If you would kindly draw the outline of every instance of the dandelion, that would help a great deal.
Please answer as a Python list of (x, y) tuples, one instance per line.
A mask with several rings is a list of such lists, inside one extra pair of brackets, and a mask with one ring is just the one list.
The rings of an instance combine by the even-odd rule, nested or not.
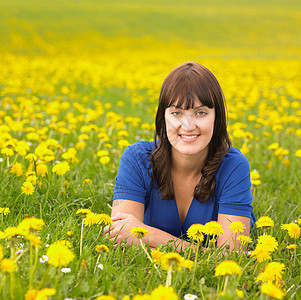
[(131, 235), (133, 235), (139, 239), (141, 239), (147, 234), (149, 234), (149, 232), (146, 228), (140, 227), (135, 227), (137, 228), (132, 228), (132, 230), (130, 232)]
[(78, 209), (76, 212), (76, 214), (81, 214), (85, 215), (91, 213), (91, 210), (87, 209)]
[(238, 241), (243, 245), (245, 245), (247, 243), (252, 243), (252, 239), (248, 236), (243, 235), (239, 235), (237, 238)]
[(261, 184), (259, 172), (258, 174), (257, 170), (254, 170), (250, 172), (251, 181), (252, 185), (256, 186)]
[(32, 183), (28, 182), (24, 182), (21, 189), (24, 194), (27, 195), (32, 195), (34, 192), (34, 187)]
[(255, 249), (251, 253), (252, 258), (254, 255), (256, 258), (258, 263), (260, 263), (271, 258), (270, 254), (271, 252), (266, 248), (264, 244), (257, 244)]
[(168, 271), (171, 267), (172, 271), (174, 270), (181, 271), (183, 260), (182, 256), (178, 253), (174, 252), (171, 252), (164, 254), (161, 259), (161, 267), (166, 271)]
[(263, 216), (259, 218), (256, 222), (257, 223), (255, 223), (258, 228), (267, 228), (267, 229), (272, 227), (274, 226), (274, 222), (270, 217), (266, 216)]
[(203, 242), (204, 238), (203, 231), (204, 233), (204, 228), (205, 226), (201, 224), (194, 224), (190, 226), (187, 231), (187, 236), (192, 240), (194, 240), (200, 242), (200, 243)]
[(63, 245), (59, 244), (51, 244), (48, 248), (46, 254), (49, 258), (48, 262), (49, 264), (54, 266), (55, 267), (60, 267), (68, 264), (73, 261), (75, 257), (74, 253), (67, 247)]
[(30, 229), (39, 231), (42, 230), (45, 224), (43, 220), (33, 217), (28, 217), (30, 218), (26, 218), (19, 223), (18, 228), (29, 231)]
[(1, 214), (6, 215), (10, 213), (10, 209), (6, 207), (2, 208), (1, 206), (0, 208), (0, 213), (3, 213)]
[(98, 297), (94, 300), (116, 300), (116, 298), (112, 296), (108, 295), (102, 295)]
[(229, 260), (223, 260), (215, 269), (215, 276), (235, 275), (237, 275), (241, 273), (241, 268), (235, 261)]
[(84, 223), (85, 227), (89, 226), (90, 227), (93, 225), (100, 224), (101, 221), (100, 216), (101, 215), (92, 212), (90, 213), (88, 213), (84, 219)]
[(235, 290), (238, 297), (243, 298), (244, 298), (244, 292), (243, 291), (236, 288)]
[(104, 157), (100, 157), (99, 162), (104, 165), (109, 163), (110, 161), (110, 157), (108, 156), (102, 156)]
[(242, 222), (238, 221), (234, 221), (236, 222), (232, 222), (230, 225), (230, 229), (234, 231), (234, 233), (241, 232), (239, 233), (243, 233), (246, 227), (245, 226)]
[(173, 288), (174, 287), (165, 287), (162, 285), (158, 286), (160, 287), (155, 288), (152, 292), (150, 296), (150, 299), (157, 300), (162, 300), (166, 299), (173, 300), (177, 300), (179, 299)]
[(216, 221), (210, 221), (204, 225), (204, 233), (208, 235), (219, 236), (223, 234), (224, 232), (224, 231), (221, 225)]
[(109, 154), (110, 153), (106, 150), (100, 150), (97, 152), (97, 156), (99, 157), (108, 156)]
[(263, 245), (266, 249), (267, 250), (271, 252), (275, 251), (278, 247), (278, 243), (275, 238), (269, 235), (260, 235), (257, 240), (259, 244), (263, 244)]
[(161, 259), (161, 258), (165, 253), (159, 250), (160, 249), (153, 250), (152, 248), (151, 253), (151, 255), (153, 259), (153, 260), (155, 263), (159, 263)]
[(68, 237), (72, 237), (73, 235), (73, 231), (67, 231), (66, 233)]
[(276, 281), (282, 278), (282, 275), (285, 269), (285, 265), (283, 263), (275, 262), (272, 262), (268, 263), (264, 271), (265, 272), (260, 273), (257, 278), (256, 281)]
[(300, 228), (297, 224), (293, 223), (288, 223), (290, 224), (283, 224), (281, 225), (281, 229), (282, 229), (286, 230), (291, 238), (295, 239), (299, 238), (300, 234)]
[(0, 266), (2, 271), (8, 273), (12, 273), (16, 271), (17, 270), (17, 266), (16, 262), (12, 259), (8, 258), (7, 260), (6, 258), (4, 259), (0, 262)]
[(301, 224), (301, 219), (300, 217), (297, 221), (298, 224)]
[(297, 245), (295, 244), (291, 244), (285, 247), (288, 248), (286, 249), (293, 250), (297, 248)]
[(100, 214), (99, 215), (100, 221), (100, 225), (105, 226), (110, 225), (110, 227), (113, 223), (113, 222), (110, 216), (106, 214), (102, 213)]
[(11, 165), (11, 170), (10, 172), (17, 175), (18, 177), (22, 175), (23, 173), (23, 165), (20, 163), (16, 162)]
[(98, 253), (102, 251), (105, 252), (109, 252), (109, 248), (105, 245), (97, 245), (95, 248), (96, 252), (98, 252)]
[(285, 291), (282, 290), (276, 286), (276, 285), (269, 281), (270, 282), (264, 283), (262, 284), (260, 289), (262, 293), (267, 295), (273, 298), (280, 299), (282, 299), (285, 295), (286, 294)]
[(182, 264), (183, 267), (189, 269), (191, 271), (192, 268), (194, 264), (194, 262), (190, 260), (184, 260)]
[(67, 173), (70, 169), (70, 167), (68, 163), (66, 162), (62, 162), (60, 163), (59, 163), (52, 168), (52, 172), (58, 175), (63, 175)]
[(45, 289), (38, 290), (32, 289), (28, 290), (26, 294), (25, 295), (25, 300), (47, 300), (49, 296), (52, 296), (56, 294), (56, 290), (53, 288), (43, 288)]

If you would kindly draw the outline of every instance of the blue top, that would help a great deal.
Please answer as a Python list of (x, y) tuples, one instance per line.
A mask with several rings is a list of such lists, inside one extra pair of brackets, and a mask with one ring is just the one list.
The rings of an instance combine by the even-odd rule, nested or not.
[(144, 220), (144, 224), (155, 227), (171, 234), (177, 237), (181, 236), (186, 238), (186, 232), (191, 225), (197, 223), (204, 224), (210, 221), (217, 221), (218, 213), (249, 217), (251, 221), (251, 227), (256, 220), (252, 211), (252, 199), (249, 164), (245, 156), (237, 149), (232, 147), (222, 161), (221, 165), (216, 173), (216, 179), (215, 194), (208, 199), (205, 203), (201, 203), (194, 198), (192, 201), (183, 224), (181, 224), (175, 199), (171, 200), (162, 200), (160, 191), (154, 187), (152, 180), (148, 172), (150, 154), (155, 148), (154, 142), (144, 141), (139, 141), (127, 147), (121, 157), (118, 174), (115, 180), (115, 185), (113, 199), (125, 199), (139, 202), (145, 204)]

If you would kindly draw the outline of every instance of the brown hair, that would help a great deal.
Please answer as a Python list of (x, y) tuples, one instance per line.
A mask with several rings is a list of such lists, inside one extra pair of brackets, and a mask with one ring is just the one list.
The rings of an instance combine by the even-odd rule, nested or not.
[(171, 174), (171, 145), (168, 139), (166, 131), (165, 110), (176, 102), (176, 107), (184, 107), (184, 109), (194, 108), (194, 99), (199, 99), (202, 104), (215, 110), (215, 117), (214, 128), (212, 138), (209, 144), (208, 153), (201, 171), (202, 178), (199, 184), (195, 187), (194, 196), (198, 201), (203, 202), (207, 201), (210, 196), (214, 194), (215, 184), (215, 174), (220, 165), (222, 160), (231, 147), (231, 142), (227, 130), (225, 106), (224, 96), (221, 88), (215, 76), (205, 67), (195, 62), (187, 62), (172, 70), (163, 83), (160, 94), (156, 118), (155, 143), (156, 148), (150, 157), (150, 161), (151, 175), (153, 183), (160, 191), (164, 200), (175, 199)]

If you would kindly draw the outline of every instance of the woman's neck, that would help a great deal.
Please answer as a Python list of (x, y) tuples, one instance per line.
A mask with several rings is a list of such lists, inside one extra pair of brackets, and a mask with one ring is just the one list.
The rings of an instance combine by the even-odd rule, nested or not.
[(202, 167), (203, 167), (206, 156), (194, 155), (183, 154), (178, 152), (179, 151), (172, 151), (172, 156), (171, 160), (172, 170), (177, 173), (179, 174), (180, 173), (188, 177), (198, 177), (200, 176)]

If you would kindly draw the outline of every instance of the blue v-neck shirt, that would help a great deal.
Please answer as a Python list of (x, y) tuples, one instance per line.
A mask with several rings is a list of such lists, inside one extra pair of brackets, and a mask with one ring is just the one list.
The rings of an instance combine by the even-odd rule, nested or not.
[(171, 234), (176, 237), (182, 237), (186, 238), (187, 229), (193, 224), (204, 224), (210, 221), (216, 221), (219, 213), (224, 214), (242, 216), (251, 218), (251, 226), (256, 222), (252, 209), (252, 199), (249, 163), (244, 155), (237, 149), (232, 147), (222, 161), (221, 165), (216, 173), (216, 184), (214, 196), (210, 197), (205, 203), (201, 203), (194, 198), (192, 201), (183, 224), (181, 224), (175, 199), (169, 200), (162, 200), (160, 191), (154, 187), (148, 169), (150, 162), (150, 155), (155, 148), (154, 142), (144, 141), (139, 141), (127, 147), (121, 156), (118, 173), (115, 182), (113, 200), (118, 199), (123, 199), (136, 201), (144, 204), (145, 209), (144, 216), (144, 224), (158, 228)]

